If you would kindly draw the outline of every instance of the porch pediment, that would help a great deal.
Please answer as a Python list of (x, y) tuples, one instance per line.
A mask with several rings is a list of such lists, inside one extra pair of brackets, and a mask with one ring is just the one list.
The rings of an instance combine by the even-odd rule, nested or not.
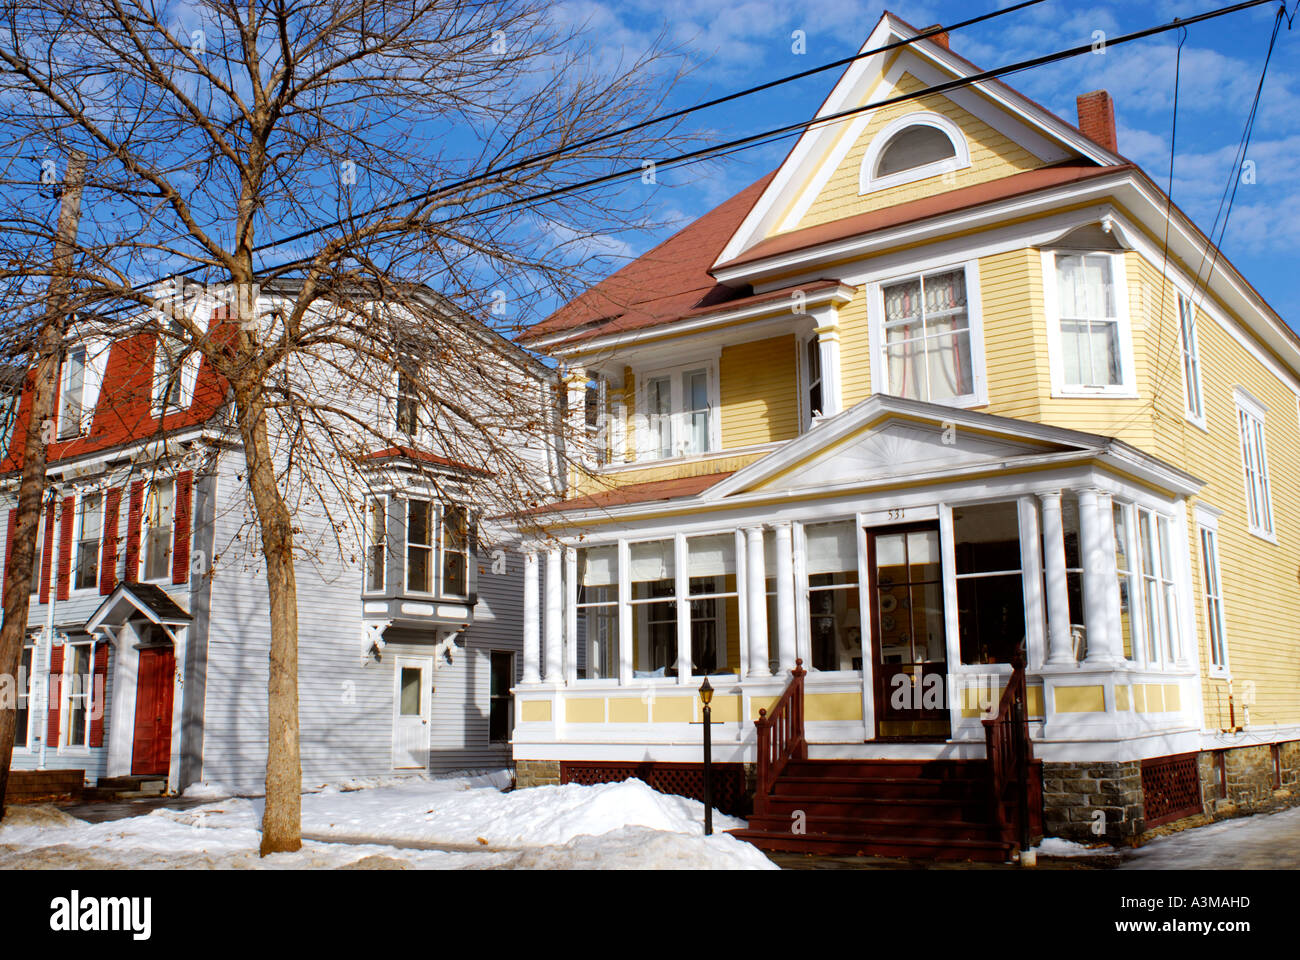
[(830, 418), (776, 452), (742, 470), (705, 492), (702, 499), (713, 500), (746, 493), (823, 488), (935, 474), (949, 475), (996, 465), (1009, 467), (1056, 455), (1082, 454), (1099, 449), (1102, 438), (920, 402), (876, 395), (835, 417)]
[(100, 627), (118, 627), (131, 620), (141, 619), (166, 627), (178, 627), (187, 625), (193, 620), (192, 616), (177, 604), (171, 596), (155, 584), (122, 582), (118, 584), (87, 621), (85, 627), (86, 633), (92, 633)]

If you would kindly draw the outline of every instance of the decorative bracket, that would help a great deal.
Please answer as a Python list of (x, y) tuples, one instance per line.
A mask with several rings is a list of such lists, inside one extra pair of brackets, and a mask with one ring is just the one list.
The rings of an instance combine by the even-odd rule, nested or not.
[(392, 623), (391, 618), (380, 621), (363, 621), (361, 625), (362, 642), (361, 651), (361, 661), (363, 666), (372, 661), (377, 662), (381, 659), (381, 654), (386, 645), (383, 635), (386, 630)]

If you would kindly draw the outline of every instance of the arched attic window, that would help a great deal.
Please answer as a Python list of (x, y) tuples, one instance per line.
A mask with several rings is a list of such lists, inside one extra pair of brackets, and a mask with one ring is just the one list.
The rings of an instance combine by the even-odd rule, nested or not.
[(970, 166), (968, 146), (961, 130), (951, 121), (939, 114), (917, 113), (902, 117), (890, 124), (875, 137), (865, 155), (860, 175), (860, 192), (865, 193), (922, 179)]

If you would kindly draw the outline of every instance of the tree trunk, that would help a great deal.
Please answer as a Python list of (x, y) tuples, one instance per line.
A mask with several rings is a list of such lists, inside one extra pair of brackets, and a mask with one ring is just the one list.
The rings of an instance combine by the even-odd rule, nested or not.
[(236, 400), (248, 471), (248, 480), (259, 518), (267, 575), (271, 628), (268, 691), (268, 743), (261, 855), (301, 849), (301, 779), (298, 702), (298, 619), (292, 518), (276, 484), (276, 474), (269, 444), (265, 406), (246, 388), (236, 388)]
[[(78, 151), (70, 156), (53, 254), (48, 306), (39, 335), (31, 405), (22, 442), (22, 459), (14, 540), (3, 580), (3, 624), (0, 628), (0, 821), (3, 817), (5, 797), (16, 731), (17, 697), (26, 694), (17, 685), (24, 636), (27, 630), (34, 560), (47, 463), (48, 439), (52, 439), (59, 368), (63, 351), (63, 338), (69, 323), (67, 312), (68, 281), (78, 226), (86, 156)], [(6, 681), (12, 684), (12, 698), (6, 692)]]

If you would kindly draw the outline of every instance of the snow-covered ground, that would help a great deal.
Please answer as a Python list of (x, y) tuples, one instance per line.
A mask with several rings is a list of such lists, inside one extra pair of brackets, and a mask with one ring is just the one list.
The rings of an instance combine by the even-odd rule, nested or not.
[[(50, 807), (9, 807), (0, 828), (0, 868), (221, 868), (630, 869), (776, 869), (759, 850), (722, 832), (745, 822), (714, 812), (714, 836), (703, 836), (701, 803), (656, 792), (638, 780), (594, 786), (551, 786), (501, 793), (508, 776), (500, 773), (477, 776), (346, 782), (302, 796), (303, 850), (261, 859), (257, 853), (262, 801), (256, 798), (231, 798), (181, 810), (162, 808), (142, 816), (90, 825)], [(195, 791), (205, 799), (216, 791)]]
[(1300, 806), (1276, 813), (1226, 820), (1155, 839), (1131, 852), (1121, 869), (1210, 869), (1221, 870), (1244, 869), (1300, 869)]

